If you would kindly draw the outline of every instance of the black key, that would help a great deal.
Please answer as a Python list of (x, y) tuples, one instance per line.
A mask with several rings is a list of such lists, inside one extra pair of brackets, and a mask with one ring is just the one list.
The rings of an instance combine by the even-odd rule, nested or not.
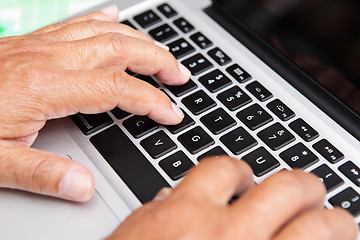
[(157, 123), (152, 120), (146, 116), (133, 116), (133, 117), (126, 119), (123, 123), (124, 126), (130, 133), (134, 138), (139, 138), (157, 129), (158, 127)]
[(122, 131), (117, 125), (111, 127), (91, 138), (90, 141), (99, 152), (114, 170), (130, 189), (141, 202), (145, 203), (152, 200), (159, 190), (165, 187), (170, 187), (168, 183), (164, 179), (126, 135)]
[(194, 82), (194, 81), (190, 79), (187, 83), (183, 84), (184, 85), (176, 86), (166, 85), (166, 86), (170, 91), (172, 93), (177, 97), (180, 97), (192, 91), (198, 87)]
[(201, 155), (196, 159), (199, 161), (200, 161), (205, 158), (210, 156), (218, 158), (220, 156), (225, 155), (229, 155), (219, 146), (216, 147), (205, 153)]
[(273, 119), (259, 104), (255, 104), (241, 111), (237, 114), (237, 116), (246, 126), (252, 130), (255, 130), (268, 123), (272, 121)]
[(234, 111), (242, 107), (251, 102), (252, 102), (252, 99), (237, 86), (235, 86), (231, 88), (218, 95), (217, 97), (229, 110)]
[(177, 148), (176, 144), (166, 135), (164, 131), (160, 131), (156, 133), (145, 139), (140, 142), (141, 146), (147, 151), (152, 158), (156, 159), (168, 153)]
[(238, 82), (243, 83), (252, 79), (251, 75), (249, 74), (242, 68), (237, 64), (234, 64), (226, 69), (226, 70), (232, 77), (238, 81)]
[(319, 136), (319, 133), (315, 130), (308, 124), (302, 119), (300, 118), (296, 120), (289, 124), (289, 127), (301, 137), (304, 141), (309, 142), (313, 140)]
[(186, 67), (191, 71), (192, 75), (198, 75), (207, 70), (213, 67), (213, 64), (208, 61), (202, 54), (199, 53), (181, 62)]
[(256, 81), (254, 81), (246, 86), (246, 89), (254, 96), (260, 101), (264, 102), (265, 101), (269, 99), (273, 96), (271, 92), (270, 92), (258, 82)]
[(342, 165), (338, 168), (340, 172), (341, 172), (357, 186), (360, 187), (360, 168), (353, 163), (354, 162), (349, 161)]
[(159, 84), (155, 82), (155, 80), (150, 76), (140, 75), (136, 75), (135, 77), (140, 79), (141, 80), (142, 80), (150, 84), (156, 88), (159, 88)]
[(338, 206), (350, 212), (355, 217), (360, 214), (360, 195), (353, 189), (349, 187), (328, 200), (334, 206)]
[(344, 159), (344, 155), (336, 148), (330, 143), (325, 139), (323, 139), (313, 145), (313, 148), (317, 151), (327, 160), (331, 163), (336, 163), (343, 159)]
[(216, 106), (216, 105), (215, 101), (208, 96), (203, 90), (200, 90), (182, 99), (182, 102), (193, 114), (198, 115)]
[(195, 48), (186, 41), (185, 39), (181, 38), (169, 44), (168, 43), (169, 50), (177, 59), (181, 58), (195, 51)]
[(174, 23), (183, 33), (187, 33), (193, 30), (194, 30), (194, 28), (188, 21), (183, 18), (180, 18), (176, 20), (175, 19)]
[(184, 117), (181, 123), (176, 125), (166, 126), (166, 127), (172, 134), (176, 134), (191, 126), (195, 124), (195, 122), (187, 113), (183, 111), (184, 115)]
[(294, 141), (295, 141), (295, 137), (285, 128), (279, 123), (276, 123), (261, 131), (257, 134), (259, 138), (263, 140), (267, 146), (268, 145), (273, 151), (278, 150), (283, 147)]
[(170, 178), (175, 181), (179, 179), (185, 175), (190, 169), (190, 168), (194, 166), (194, 163), (181, 151), (179, 151), (174, 154), (166, 158), (159, 162), (159, 166), (163, 169)]
[(153, 37), (156, 40), (160, 42), (165, 42), (177, 36), (178, 35), (176, 31), (171, 28), (168, 24), (164, 24), (160, 26), (153, 29), (149, 31), (149, 35)]
[(159, 8), (157, 8), (162, 14), (168, 18), (170, 18), (177, 15), (177, 12), (167, 4), (163, 4), (157, 7)]
[(122, 119), (126, 117), (131, 115), (131, 114), (127, 112), (120, 109), (120, 108), (117, 107), (112, 110), (111, 111), (112, 114), (118, 119)]
[(242, 153), (256, 145), (257, 145), (257, 141), (242, 127), (239, 127), (232, 131), (221, 137), (220, 140), (234, 155), (238, 155)]
[(217, 48), (210, 50), (208, 53), (208, 55), (220, 65), (223, 66), (231, 62), (231, 58), (227, 55), (220, 49), (218, 48)]
[(213, 43), (206, 37), (201, 33), (199, 32), (194, 34), (190, 37), (191, 39), (191, 40), (195, 42), (200, 48), (205, 49), (213, 45)]
[(120, 22), (120, 23), (128, 26), (134, 29), (136, 29), (136, 27), (128, 20), (127, 20)]
[(204, 116), (199, 120), (214, 134), (219, 134), (236, 125), (236, 121), (227, 113), (223, 110), (224, 109), (219, 108)]
[(315, 174), (319, 177), (320, 181), (324, 183), (328, 192), (329, 192), (342, 185), (344, 182), (334, 171), (330, 169), (327, 165), (323, 164), (312, 171), (311, 172)]
[(144, 28), (150, 27), (151, 26), (161, 21), (160, 17), (153, 12), (152, 10), (149, 10), (145, 12), (134, 17), (134, 19), (138, 24)]
[(267, 104), (267, 107), (279, 118), (283, 121), (286, 121), (294, 117), (295, 115), (295, 113), (287, 106), (281, 101), (278, 99), (276, 99), (271, 102)]
[(209, 91), (213, 93), (218, 91), (232, 84), (232, 81), (225, 75), (219, 70), (215, 70), (199, 78), (199, 82), (201, 82)]
[(242, 158), (244, 160), (250, 165), (256, 176), (260, 177), (281, 165), (280, 164), (264, 147), (261, 147), (246, 155)]
[(279, 156), (292, 168), (296, 168), (305, 169), (317, 162), (319, 161), (318, 157), (309, 150), (305, 145), (301, 143), (297, 143), (297, 144), (282, 152)]
[(201, 128), (200, 127), (196, 127), (179, 136), (178, 139), (190, 153), (195, 154), (212, 145), (215, 143), (213, 139)]
[(78, 113), (76, 114), (71, 116), (71, 118), (74, 122), (85, 135), (89, 135), (113, 123), (113, 121), (110, 116), (106, 113), (94, 114), (84, 114)]

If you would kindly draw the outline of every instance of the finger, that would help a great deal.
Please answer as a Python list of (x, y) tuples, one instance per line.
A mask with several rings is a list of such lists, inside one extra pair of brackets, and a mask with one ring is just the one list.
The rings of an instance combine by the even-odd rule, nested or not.
[(92, 19), (92, 20), (83, 21), (70, 24), (64, 27), (48, 33), (53, 35), (62, 40), (67, 41), (71, 41), (83, 39), (88, 38), (106, 33), (114, 32), (115, 33), (120, 33), (129, 36), (141, 39), (153, 43), (154, 41), (150, 36), (140, 31), (134, 29), (126, 25), (113, 22), (109, 22), (96, 20)]
[(62, 157), (46, 152), (15, 145), (5, 141), (0, 141), (0, 185), (4, 187), (25, 190), (33, 192), (80, 202), (86, 201), (91, 197), (94, 190), (94, 180), (91, 174), (86, 168), (75, 162), (67, 158)]
[(118, 9), (116, 5), (111, 5), (99, 11), (95, 11), (82, 16), (78, 16), (73, 18), (71, 18), (63, 22), (56, 23), (45, 27), (33, 32), (32, 34), (39, 34), (57, 30), (69, 25), (75, 23), (91, 20), (107, 21), (112, 22), (116, 22), (118, 19)]
[(316, 210), (307, 212), (299, 216), (283, 228), (274, 238), (274, 240), (286, 240), (290, 239), (295, 240), (309, 239), (320, 240), (339, 240), (337, 239), (346, 240), (353, 240), (357, 238), (358, 232), (358, 227), (353, 218), (349, 213), (342, 209), (337, 208), (333, 210)]
[(218, 205), (227, 205), (232, 197), (239, 194), (254, 185), (254, 182), (251, 168), (243, 161), (231, 158), (227, 156), (221, 156), (217, 158), (212, 157), (202, 160), (201, 163), (190, 172), (187, 176), (173, 191), (169, 198), (182, 198), (186, 197), (197, 201), (206, 199), (206, 202)]
[(65, 57), (75, 69), (111, 68), (124, 70), (128, 69), (133, 72), (145, 75), (156, 75), (162, 81), (167, 84), (174, 85), (184, 84), (190, 78), (190, 71), (176, 61), (173, 55), (168, 51), (155, 45), (154, 42), (145, 41), (141, 39), (127, 36), (122, 34), (114, 33), (108, 33), (93, 38), (76, 41), (65, 45), (64, 49), (66, 52)]
[[(52, 118), (57, 118), (81, 112), (90, 114), (108, 111), (117, 106), (123, 110), (138, 115), (147, 115), (154, 120), (164, 125), (178, 124), (184, 116), (181, 110), (174, 104), (171, 101), (165, 93), (144, 81), (138, 79), (129, 75), (122, 71), (103, 70), (99, 70), (85, 71), (69, 72), (61, 77), (67, 79), (66, 88), (64, 88), (64, 84), (60, 77), (56, 87), (54, 82), (55, 89), (65, 89), (62, 91), (55, 91), (50, 94), (48, 109), (43, 110)], [(40, 94), (49, 95), (49, 93), (40, 93)]]
[[(234, 221), (243, 224), (238, 228), (245, 228), (252, 232), (256, 233), (257, 239), (267, 239), (271, 236), (285, 223), (301, 212), (309, 209), (322, 208), (326, 192), (324, 185), (318, 181), (317, 177), (299, 170), (291, 171), (282, 171), (274, 175), (263, 182), (256, 187), (243, 194), (243, 196), (231, 205), (232, 210), (230, 211), (233, 215)], [(261, 231), (257, 231), (258, 226), (265, 226)], [(250, 224), (255, 222), (258, 224)]]

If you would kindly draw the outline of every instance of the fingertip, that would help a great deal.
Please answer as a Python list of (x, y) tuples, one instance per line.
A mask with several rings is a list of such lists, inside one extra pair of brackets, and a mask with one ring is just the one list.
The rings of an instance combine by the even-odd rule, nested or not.
[(111, 5), (106, 7), (101, 10), (100, 11), (106, 15), (109, 16), (110, 19), (108, 20), (116, 21), (118, 20), (118, 16), (119, 12), (117, 5), (113, 4), (115, 5)]
[(77, 167), (73, 167), (68, 170), (65, 174), (61, 180), (59, 184), (59, 191), (60, 197), (79, 202), (84, 202), (90, 199), (93, 194), (94, 190), (94, 179), (92, 175), (89, 171)]

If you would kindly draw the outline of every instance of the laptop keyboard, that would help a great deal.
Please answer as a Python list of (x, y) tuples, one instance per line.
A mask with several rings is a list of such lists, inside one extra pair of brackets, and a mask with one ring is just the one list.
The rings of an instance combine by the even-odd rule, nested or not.
[[(253, 79), (250, 73), (233, 60), (190, 22), (167, 4), (164, 4), (121, 22), (146, 32), (158, 41), (168, 45), (172, 54), (191, 71), (192, 76), (189, 82), (181, 86), (167, 86), (157, 81), (155, 77), (143, 76), (128, 72), (165, 92), (175, 103), (182, 104), (186, 116), (178, 126), (162, 126), (145, 116), (135, 116), (117, 108), (108, 113), (89, 115), (80, 113), (71, 117), (85, 135), (90, 136), (90, 141), (93, 145), (142, 203), (150, 201), (160, 188), (176, 184), (190, 168), (207, 156), (232, 155), (249, 163), (257, 178), (284, 169), (284, 162), (287, 169), (296, 168), (306, 169), (319, 162), (319, 157), (326, 159), (323, 164), (311, 171), (324, 183), (328, 192), (332, 192), (345, 183), (344, 179), (349, 179), (356, 186), (360, 186), (360, 169), (351, 161), (346, 161), (343, 153), (327, 140), (309, 124), (308, 119), (297, 118), (296, 113), (272, 93), (257, 79)], [(360, 196), (351, 186), (328, 199), (330, 204), (346, 209), (356, 216), (360, 213)], [(337, 174), (328, 166), (344, 160), (338, 169), (341, 174)], [(311, 143), (312, 148), (307, 147), (304, 143)], [(169, 178), (163, 177), (164, 173)]]

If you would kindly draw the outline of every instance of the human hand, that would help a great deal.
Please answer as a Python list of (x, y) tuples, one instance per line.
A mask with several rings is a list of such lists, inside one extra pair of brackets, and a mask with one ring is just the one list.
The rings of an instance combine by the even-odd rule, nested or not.
[[(215, 239), (288, 240), (307, 239), (322, 240), (339, 239), (346, 240), (355, 239), (357, 232), (357, 226), (349, 212), (339, 208), (332, 210), (324, 209), (323, 204), (326, 191), (324, 186), (314, 175), (298, 170), (292, 171), (282, 171), (270, 177), (258, 185), (254, 186), (251, 168), (245, 162), (227, 157), (212, 158), (201, 160), (199, 165), (190, 171), (188, 175), (174, 190), (164, 189), (159, 192), (154, 201), (147, 203), (128, 217), (107, 240), (122, 239), (130, 240), (135, 239), (204, 239), (208, 240)], [(239, 196), (239, 198), (229, 203), (233, 196)]]
[(118, 23), (118, 9), (113, 6), (100, 11), (49, 26), (27, 35), (0, 39), (0, 186), (21, 189), (77, 201), (85, 201), (90, 198), (94, 189), (94, 181), (90, 172), (84, 167), (69, 159), (49, 153), (29, 148), (37, 136), (38, 132), (48, 119), (59, 118), (79, 112), (91, 114), (108, 111), (116, 107), (138, 115), (146, 115), (162, 124), (178, 124), (183, 116), (181, 110), (173, 104), (164, 93), (148, 84), (127, 74), (126, 69), (144, 75), (156, 75), (159, 80), (171, 85), (179, 85), (185, 83), (189, 78), (190, 73), (161, 45), (145, 34)]

